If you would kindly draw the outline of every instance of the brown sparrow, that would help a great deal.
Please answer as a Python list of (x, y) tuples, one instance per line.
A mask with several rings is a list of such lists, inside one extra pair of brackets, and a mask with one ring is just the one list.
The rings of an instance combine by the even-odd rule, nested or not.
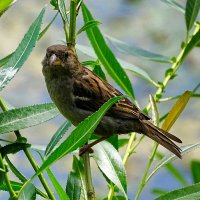
[[(46, 55), (42, 63), (43, 65), (43, 71), (48, 91), (53, 101), (63, 115), (76, 126), (83, 120), (101, 107), (108, 100), (113, 97), (122, 95), (122, 93), (88, 69), (83, 66), (78, 60), (73, 50), (69, 47), (62, 45), (54, 45), (47, 48)], [(100, 139), (88, 145), (87, 149), (97, 143), (115, 134), (124, 134), (133, 132), (142, 133), (160, 144), (180, 158), (181, 158), (181, 149), (173, 142), (171, 140), (181, 143), (182, 141), (175, 136), (159, 128), (152, 124), (149, 117), (141, 111), (127, 98), (125, 98), (114, 104), (105, 115), (99, 124), (95, 131), (95, 134), (100, 135)]]

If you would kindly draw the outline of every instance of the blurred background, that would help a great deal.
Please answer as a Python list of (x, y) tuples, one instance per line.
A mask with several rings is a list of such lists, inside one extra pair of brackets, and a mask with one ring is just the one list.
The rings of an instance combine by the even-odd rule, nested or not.
[[(105, 0), (97, 1), (87, 0), (85, 2), (93, 14), (94, 18), (103, 23), (98, 27), (106, 34), (138, 47), (170, 57), (176, 56), (180, 50), (181, 42), (185, 39), (186, 28), (183, 13), (179, 12), (168, 6), (160, 0)], [(43, 38), (38, 42), (31, 55), (22, 68), (15, 77), (1, 93), (1, 97), (15, 107), (19, 107), (42, 103), (51, 101), (47, 92), (42, 72), (41, 62), (45, 54), (46, 48), (53, 44), (60, 43), (65, 38), (63, 32), (61, 19), (59, 16)], [(55, 14), (55, 12), (47, 1), (31, 0), (20, 0), (11, 7), (0, 19), (0, 41), (1, 47), (0, 54), (0, 58), (2, 58), (15, 50), (32, 21), (36, 18), (38, 14), (44, 5), (48, 4), (44, 19), (43, 26), (47, 25)], [(199, 67), (200, 61), (200, 48), (195, 48), (178, 72), (178, 76), (170, 82), (164, 94), (164, 97), (169, 97), (181, 94), (187, 90), (193, 90), (196, 85), (200, 82), (200, 71)], [(184, 145), (199, 142), (200, 128), (200, 101), (196, 97), (190, 100), (184, 111), (171, 130), (171, 132), (181, 138)], [(126, 166), (128, 182), (128, 196), (133, 199), (139, 183), (141, 180), (145, 167), (153, 146), (153, 142), (146, 138), (139, 147), (136, 152), (128, 161)], [(56, 118), (41, 125), (20, 131), (27, 138), (30, 144), (46, 146), (55, 132), (65, 119), (61, 116)], [(156, 196), (151, 193), (152, 189), (159, 187), (163, 189), (172, 190), (181, 186), (169, 173), (162, 168), (151, 180), (146, 186), (140, 198), (141, 200), (146, 199), (152, 199)], [(163, 81), (165, 70), (171, 66), (168, 64), (162, 64), (140, 59), (129, 55), (122, 54), (113, 49), (114, 53), (119, 57), (143, 69), (156, 81)], [(133, 85), (137, 99), (142, 109), (148, 102), (149, 94), (155, 94), (155, 88), (146, 81), (129, 72), (128, 74)], [(65, 187), (68, 173), (71, 168), (71, 154), (52, 166), (53, 171)], [(103, 199), (106, 190), (108, 190), (105, 180), (99, 172), (94, 161), (92, 159), (92, 172), (96, 193), (99, 199)], [(191, 182), (189, 170), (189, 161), (193, 158), (199, 159), (199, 155), (200, 151), (198, 149), (184, 156), (182, 161), (177, 159), (174, 163), (177, 167), (185, 176), (188, 181)], [(19, 153), (10, 157), (15, 164), (29, 178), (34, 172), (23, 153)], [(175, 101), (171, 101), (158, 104), (160, 116), (164, 114), (171, 108)], [(77, 37), (77, 44), (90, 45), (84, 33)], [(82, 61), (92, 59), (78, 51), (79, 59)], [(77, 24), (79, 28), (83, 25), (82, 17), (80, 12)], [(0, 191), (0, 199), (4, 199), (8, 198), (7, 193)], [(12, 134), (7, 134), (3, 137), (14, 139)], [(185, 1), (181, 0), (180, 3), (185, 7)], [(108, 78), (109, 82), (114, 85), (116, 84)], [(160, 151), (167, 153), (161, 146)], [(123, 149), (120, 153), (123, 155)], [(36, 180), (36, 184), (40, 185)]]

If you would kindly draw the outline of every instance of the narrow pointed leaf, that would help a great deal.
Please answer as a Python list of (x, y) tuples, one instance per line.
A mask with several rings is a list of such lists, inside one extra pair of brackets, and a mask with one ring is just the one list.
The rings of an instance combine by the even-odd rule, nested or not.
[(186, 7), (185, 16), (187, 31), (189, 31), (193, 26), (199, 11), (200, 7), (200, 0), (187, 0)]
[(18, 200), (35, 200), (36, 198), (36, 190), (34, 185), (33, 184), (29, 184), (23, 191), (18, 198)]
[(184, 7), (183, 7), (174, 0), (160, 0), (163, 2), (173, 8), (182, 13), (185, 13), (185, 11)]
[(126, 44), (126, 43), (119, 40), (115, 38), (108, 36), (106, 36), (106, 37), (111, 44), (115, 48), (119, 51), (125, 54), (127, 54), (142, 58), (153, 61), (157, 62), (166, 63), (172, 63), (171, 59), (168, 57), (155, 53), (153, 53), (149, 51), (136, 47), (132, 45)]
[(83, 31), (87, 31), (85, 30), (90, 29), (101, 24), (100, 22), (95, 20), (92, 20), (88, 22), (81, 28), (79, 30), (77, 33), (77, 35), (83, 32)]
[(191, 170), (194, 183), (199, 183), (200, 181), (200, 161), (198, 160), (192, 160), (190, 166), (191, 164)]
[(66, 12), (65, 1), (63, 0), (59, 0), (57, 1), (58, 5), (59, 11), (64, 21), (67, 22), (67, 16)]
[[(177, 179), (175, 180), (178, 180), (183, 186), (187, 186), (188, 184), (187, 180), (185, 179), (184, 175), (180, 174), (182, 173), (180, 172), (179, 171), (172, 163), (168, 163), (164, 166), (167, 171)], [(161, 153), (157, 151), (156, 153), (156, 157), (160, 160), (164, 158), (164, 155)]]
[(172, 191), (155, 199), (156, 200), (199, 200), (200, 194), (200, 184), (196, 184), (194, 185), (189, 186), (176, 190)]
[[(12, 188), (14, 191), (19, 191), (23, 185), (23, 184), (18, 182), (12, 181), (10, 181)], [(5, 191), (9, 191), (9, 189), (5, 183), (1, 185), (0, 186), (0, 190)]]
[(9, 82), (15, 75), (27, 59), (29, 55), (33, 49), (35, 45), (38, 38), (40, 29), (42, 22), (43, 17), (44, 15), (45, 9), (44, 7), (36, 19), (32, 24), (22, 40), (18, 47), (12, 55), (9, 60), (4, 66), (0, 68), (0, 90), (2, 90)]
[(14, 3), (18, 0), (1, 0), (0, 3), (0, 16)]
[(77, 127), (63, 143), (57, 148), (54, 151), (44, 162), (37, 172), (36, 173), (31, 179), (30, 181), (31, 181), (38, 175), (47, 168), (55, 162), (62, 158), (62, 157), (75, 150), (79, 147), (83, 145), (89, 139), (99, 123), (108, 109), (116, 102), (125, 97), (121, 96), (118, 96), (120, 97), (115, 97), (106, 102), (99, 110), (88, 117), (82, 122), (77, 126)]
[(112, 181), (124, 194), (125, 197), (126, 195), (127, 190), (126, 175), (125, 169), (124, 167), (120, 156), (116, 149), (109, 143), (105, 141), (104, 141), (100, 143), (99, 143), (93, 147), (94, 152), (93, 156), (98, 166), (108, 179)]
[(38, 40), (40, 40), (45, 34), (53, 23), (58, 15), (59, 12), (57, 12), (53, 18), (49, 23), (40, 33), (38, 37)]
[[(132, 86), (130, 81), (128, 77), (123, 68), (122, 68), (112, 52), (107, 45), (103, 37), (103, 36), (97, 26), (96, 26), (92, 28), (94, 29), (86, 29), (86, 32), (89, 39), (97, 56), (101, 63), (102, 63), (109, 74), (118, 85), (132, 98), (135, 99), (135, 98)], [(89, 21), (90, 21), (94, 20), (91, 14), (83, 2), (82, 4), (82, 10), (83, 18), (86, 25)]]
[(19, 108), (0, 113), (0, 133), (5, 133), (30, 127), (30, 126), (34, 126), (42, 123), (55, 117), (59, 114), (59, 112), (55, 105), (52, 103), (48, 103), (50, 104), (42, 104)]
[(0, 67), (1, 67), (7, 63), (11, 57), (13, 53), (10, 54), (0, 60)]
[(69, 176), (68, 177), (66, 189), (66, 191), (68, 195), (70, 200), (76, 200), (80, 199), (81, 191), (81, 186), (80, 188), (81, 184), (80, 179), (78, 177), (74, 172), (70, 172)]
[(187, 91), (182, 95), (181, 96), (172, 108), (167, 116), (167, 117), (162, 126), (163, 129), (167, 131), (170, 129), (177, 119), (184, 109), (188, 102), (191, 96), (191, 92), (189, 91)]
[(46, 169), (48, 175), (58, 195), (60, 200), (71, 200), (66, 193), (56, 178), (50, 169), (48, 169), (50, 168)]
[[(127, 70), (132, 72), (138, 76), (143, 78), (147, 80), (149, 82), (154, 85), (156, 85), (156, 84), (147, 73), (148, 72), (146, 72), (142, 69), (141, 68), (134, 65), (118, 58), (119, 59), (117, 59), (119, 63), (120, 63), (124, 70)], [(81, 51), (83, 53), (87, 55), (96, 59), (97, 59), (97, 57), (95, 53), (91, 47), (78, 44), (76, 44), (77, 49)]]
[(70, 128), (71, 124), (69, 121), (65, 121), (67, 122), (63, 123), (61, 127), (59, 128), (51, 139), (51, 140), (47, 146), (45, 152), (45, 156), (49, 155), (55, 147), (57, 143), (61, 140), (63, 136), (67, 131)]
[(103, 79), (106, 80), (106, 78), (105, 74), (102, 69), (100, 65), (95, 65), (93, 71), (93, 72)]
[[(164, 157), (160, 162), (152, 171), (146, 180), (147, 183), (153, 175), (162, 167), (168, 163), (174, 160), (178, 159), (178, 157), (171, 153), (169, 155)], [(181, 152), (182, 156), (198, 148), (200, 148), (200, 143), (196, 143), (196, 144), (189, 145), (182, 147), (181, 148)]]
[(76, 175), (77, 177), (80, 181), (81, 194), (80, 195), (80, 200), (88, 200), (87, 192), (86, 188), (85, 179), (84, 167), (82, 162), (75, 156), (73, 158), (73, 171)]
[(182, 56), (180, 60), (182, 62), (185, 58), (190, 52), (190, 51), (200, 43), (200, 30), (198, 30), (198, 32), (194, 35), (192, 37), (189, 42), (185, 48)]

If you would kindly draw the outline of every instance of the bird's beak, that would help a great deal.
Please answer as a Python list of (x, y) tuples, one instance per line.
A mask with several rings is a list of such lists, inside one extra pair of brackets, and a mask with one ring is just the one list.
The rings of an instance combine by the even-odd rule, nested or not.
[(54, 54), (50, 56), (52, 57), (49, 58), (49, 65), (61, 65), (61, 60)]

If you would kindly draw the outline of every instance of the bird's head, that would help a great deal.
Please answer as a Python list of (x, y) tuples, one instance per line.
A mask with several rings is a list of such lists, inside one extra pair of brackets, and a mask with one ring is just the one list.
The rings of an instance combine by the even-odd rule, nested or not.
[(43, 71), (45, 74), (45, 71), (50, 71), (54, 72), (60, 70), (64, 72), (66, 72), (70, 74), (77, 73), (81, 68), (82, 67), (77, 58), (74, 52), (70, 47), (63, 45), (53, 45), (49, 47), (48, 47), (46, 51), (46, 54), (42, 62), (43, 67)]

